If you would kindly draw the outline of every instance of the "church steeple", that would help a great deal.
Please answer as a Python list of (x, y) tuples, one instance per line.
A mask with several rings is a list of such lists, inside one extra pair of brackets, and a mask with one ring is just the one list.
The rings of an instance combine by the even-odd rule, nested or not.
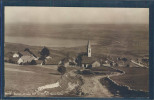
[(91, 45), (89, 40), (88, 39), (87, 51), (88, 58), (89, 57), (91, 57)]

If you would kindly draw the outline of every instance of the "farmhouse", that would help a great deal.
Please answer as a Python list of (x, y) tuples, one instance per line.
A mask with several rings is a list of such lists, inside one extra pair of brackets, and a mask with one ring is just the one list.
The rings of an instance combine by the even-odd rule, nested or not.
[(34, 59), (36, 58), (32, 56), (30, 56), (26, 55), (28, 56), (23, 56), (20, 58), (19, 59), (17, 62), (19, 65), (27, 65), (28, 64), (35, 65), (36, 63)]

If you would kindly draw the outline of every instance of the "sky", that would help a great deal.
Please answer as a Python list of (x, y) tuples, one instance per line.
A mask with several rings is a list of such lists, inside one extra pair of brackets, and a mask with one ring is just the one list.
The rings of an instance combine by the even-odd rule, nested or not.
[(149, 24), (149, 9), (147, 8), (102, 8), (97, 8), (93, 7), (91, 8), (85, 7), (87, 8), (81, 7), (14, 7), (8, 6), (10, 7), (5, 7), (5, 23), (8, 24), (26, 23), (31, 24)]

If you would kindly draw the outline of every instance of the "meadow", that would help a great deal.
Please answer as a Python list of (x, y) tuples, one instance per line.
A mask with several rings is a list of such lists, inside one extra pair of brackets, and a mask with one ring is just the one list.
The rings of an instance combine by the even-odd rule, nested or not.
[(149, 91), (149, 68), (132, 67), (131, 68), (123, 67), (119, 67), (116, 69), (119, 69), (125, 72), (125, 74), (118, 76), (114, 76), (110, 78), (119, 84), (122, 85), (126, 85), (130, 87), (132, 89), (138, 90)]
[[(38, 65), (34, 66), (30, 65), (26, 66), (19, 65), (7, 63), (5, 63), (5, 93), (11, 92), (22, 93), (32, 93), (40, 86), (41, 86), (51, 83), (49, 84), (57, 82), (61, 77), (61, 75), (57, 70), (57, 66), (52, 66), (52, 65), (44, 67)], [(23, 96), (25, 95), (20, 95)]]

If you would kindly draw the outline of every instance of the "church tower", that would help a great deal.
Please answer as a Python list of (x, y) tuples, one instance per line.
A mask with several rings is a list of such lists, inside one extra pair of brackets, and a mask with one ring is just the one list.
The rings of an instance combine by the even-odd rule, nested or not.
[(88, 42), (87, 49), (87, 53), (88, 57), (91, 57), (91, 45), (89, 40)]

